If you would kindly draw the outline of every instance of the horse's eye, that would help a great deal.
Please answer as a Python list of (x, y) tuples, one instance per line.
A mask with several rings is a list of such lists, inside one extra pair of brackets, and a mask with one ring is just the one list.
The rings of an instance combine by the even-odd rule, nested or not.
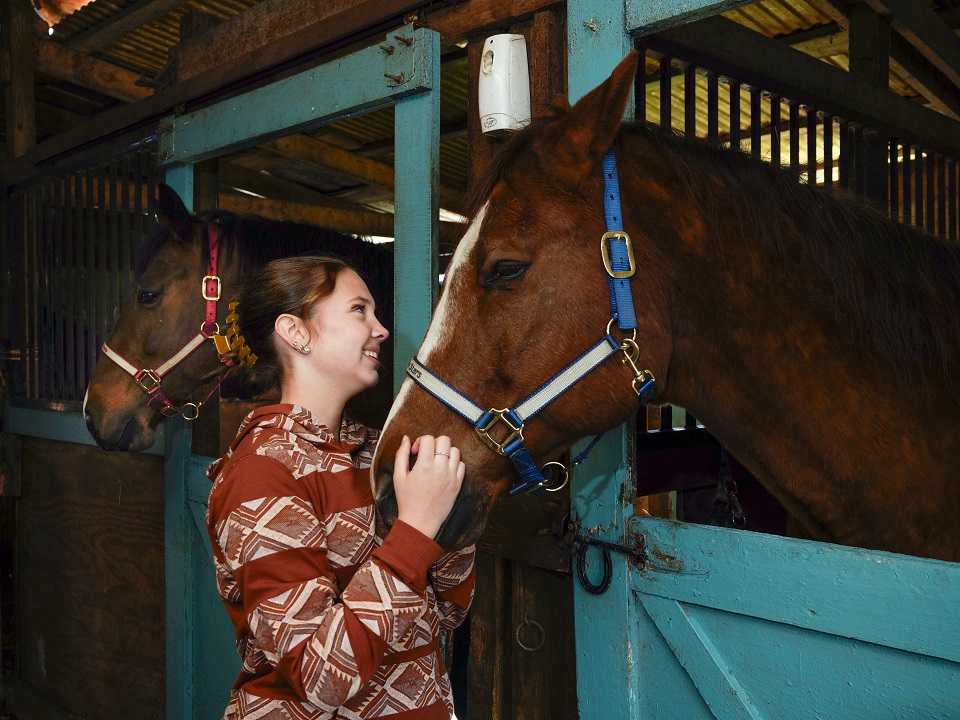
[(162, 293), (159, 291), (153, 291), (143, 290), (138, 293), (137, 301), (140, 306), (148, 306), (156, 304), (159, 300)]
[(487, 278), (487, 282), (505, 282), (515, 280), (521, 277), (529, 267), (528, 263), (510, 260), (503, 260), (495, 263), (489, 272)]

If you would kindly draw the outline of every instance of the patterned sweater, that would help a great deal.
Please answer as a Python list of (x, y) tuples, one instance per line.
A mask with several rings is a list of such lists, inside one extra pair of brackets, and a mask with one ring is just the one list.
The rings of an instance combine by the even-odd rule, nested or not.
[(376, 517), (369, 471), (378, 434), (344, 417), (338, 439), (300, 406), (273, 405), (248, 414), (227, 454), (208, 468), (208, 476), (214, 480), (206, 519), (214, 554), (219, 590), (235, 627), (242, 664), (224, 719), (312, 720), (390, 716), (396, 720), (447, 720), (453, 713), (451, 689), (439, 651), (438, 633), (461, 624), (473, 596), (474, 548), (445, 553), (432, 540), (399, 520), (388, 533)]

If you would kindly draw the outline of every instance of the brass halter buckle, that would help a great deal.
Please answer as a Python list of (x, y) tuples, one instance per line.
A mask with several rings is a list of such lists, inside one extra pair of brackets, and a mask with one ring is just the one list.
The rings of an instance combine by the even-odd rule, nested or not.
[[(631, 240), (628, 234), (623, 231), (610, 231), (604, 233), (601, 238), (601, 254), (604, 266), (609, 276), (616, 279), (624, 279), (632, 277), (636, 271), (636, 263)], [(614, 238), (623, 239), (626, 244), (627, 256), (629, 267), (627, 270), (613, 270), (610, 257), (609, 240)]]
[[(220, 300), (222, 287), (220, 278), (216, 275), (205, 275), (202, 280), (201, 294), (205, 300), (215, 302)], [(215, 294), (212, 295), (207, 292), (208, 283), (212, 281), (216, 283), (216, 287)]]
[(144, 368), (139, 375), (134, 378), (139, 387), (147, 394), (152, 394), (156, 389), (160, 387), (161, 382), (161, 378), (156, 374), (154, 370)]
[[(512, 442), (517, 439), (523, 442), (523, 423), (518, 427), (513, 424), (507, 416), (511, 409), (489, 409), (491, 417), (487, 423), (483, 426), (476, 426), (475, 429), (480, 438), (488, 447), (502, 456), (507, 456), (503, 449)], [(498, 422), (502, 422), (510, 429), (511, 433), (503, 442), (499, 443), (489, 436), (489, 430), (495, 426)]]

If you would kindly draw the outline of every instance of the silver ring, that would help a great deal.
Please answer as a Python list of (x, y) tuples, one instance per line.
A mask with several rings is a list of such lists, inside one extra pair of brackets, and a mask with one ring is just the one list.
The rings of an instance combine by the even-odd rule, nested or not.
[(439, 451), (435, 451), (434, 453), (435, 457), (437, 455), (442, 455), (448, 457), (450, 457), (450, 454), (446, 452)]

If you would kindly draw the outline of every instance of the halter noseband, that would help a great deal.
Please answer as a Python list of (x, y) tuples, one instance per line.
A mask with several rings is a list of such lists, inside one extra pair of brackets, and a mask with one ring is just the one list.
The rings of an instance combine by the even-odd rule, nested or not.
[[(495, 452), (510, 459), (520, 474), (521, 480), (509, 491), (512, 495), (523, 491), (532, 494), (546, 490), (559, 490), (566, 481), (555, 487), (549, 485), (524, 444), (523, 430), (526, 422), (615, 353), (621, 350), (634, 373), (632, 386), (642, 404), (656, 396), (656, 382), (652, 372), (638, 369), (639, 346), (636, 341), (637, 324), (629, 280), (635, 273), (636, 266), (631, 241), (623, 227), (618, 176), (614, 152), (610, 149), (603, 158), (605, 231), (600, 242), (602, 260), (607, 273), (610, 302), (610, 319), (604, 337), (513, 408), (485, 410), (434, 374), (417, 358), (412, 359), (406, 371), (411, 379), (446, 406), (471, 423), (482, 441)], [(489, 433), (498, 423), (503, 423), (510, 435), (499, 443)], [(618, 343), (609, 332), (615, 321), (621, 331), (632, 331), (632, 336)], [(571, 461), (571, 467), (580, 463), (590, 452), (598, 440), (599, 436), (583, 452)], [(566, 476), (569, 470), (560, 463), (550, 462), (543, 467), (558, 466)]]
[(207, 273), (202, 279), (201, 294), (206, 303), (205, 319), (198, 333), (168, 360), (155, 369), (139, 368), (103, 342), (102, 349), (104, 354), (134, 379), (137, 384), (148, 396), (147, 405), (168, 417), (180, 414), (187, 420), (196, 420), (200, 408), (219, 386), (233, 368), (228, 368), (204, 399), (198, 403), (185, 403), (178, 409), (161, 389), (161, 381), (167, 374), (195, 351), (219, 329), (217, 322), (217, 303), (221, 296), (222, 283), (218, 273), (218, 250), (220, 229), (218, 223), (208, 223), (205, 228), (209, 251)]

